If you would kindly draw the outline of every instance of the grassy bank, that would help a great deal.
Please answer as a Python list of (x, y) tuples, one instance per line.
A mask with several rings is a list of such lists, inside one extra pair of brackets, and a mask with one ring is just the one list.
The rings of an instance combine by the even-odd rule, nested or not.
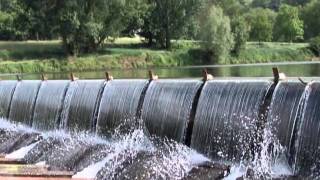
[[(108, 43), (95, 54), (80, 55), (77, 59), (69, 59), (65, 57), (60, 41), (43, 41), (37, 42), (33, 41), (25, 42), (0, 42), (0, 73), (23, 73), (48, 72), (84, 71), (123, 68), (171, 67), (180, 66), (192, 65), (209, 64), (203, 52), (199, 48), (199, 43), (188, 41), (183, 41), (173, 42), (173, 51), (168, 51), (144, 48), (141, 43), (141, 39), (122, 38), (113, 43)], [(216, 62), (216, 64), (271, 62), (289, 61), (304, 61), (313, 59), (313, 54), (306, 48), (307, 44), (264, 43), (263, 44), (255, 43), (248, 43), (246, 49), (240, 53), (240, 57), (230, 57), (226, 62)]]

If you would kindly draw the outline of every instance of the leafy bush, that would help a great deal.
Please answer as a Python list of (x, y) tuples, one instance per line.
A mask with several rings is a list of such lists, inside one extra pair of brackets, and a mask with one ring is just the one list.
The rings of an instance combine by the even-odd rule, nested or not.
[(227, 16), (224, 15), (223, 10), (219, 7), (212, 6), (204, 14), (203, 20), (200, 24), (200, 31), (199, 38), (204, 42), (203, 45), (204, 47), (212, 57), (211, 63), (222, 62), (226, 60), (228, 56), (234, 45), (233, 35), (231, 31), (230, 20)]
[(320, 35), (316, 37), (311, 39), (310, 42), (310, 49), (318, 56), (320, 56)]

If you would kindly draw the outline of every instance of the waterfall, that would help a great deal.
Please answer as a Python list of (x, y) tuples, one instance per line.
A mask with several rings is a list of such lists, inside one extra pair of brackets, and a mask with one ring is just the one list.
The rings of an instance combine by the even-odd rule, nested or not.
[(277, 86), (273, 95), (268, 116), (267, 123), (272, 135), (274, 135), (275, 140), (278, 140), (281, 146), (283, 146), (285, 149), (286, 156), (290, 158), (291, 149), (290, 149), (293, 142), (293, 137), (297, 116), (299, 104), (301, 100), (300, 100), (305, 89), (305, 85), (300, 82), (294, 82), (280, 82)]
[[(292, 169), (303, 178), (316, 179), (320, 177), (320, 82), (311, 82), (307, 86), (297, 81), (282, 81), (277, 84), (267, 80), (224, 80), (218, 79), (205, 82), (197, 80), (128, 80), (101, 80), (51, 81), (0, 81), (0, 153), (8, 154), (10, 158), (19, 158), (28, 163), (49, 165), (51, 170), (64, 170), (76, 172), (75, 178), (120, 179), (213, 179), (227, 176), (227, 165), (232, 164), (232, 174), (227, 179), (248, 175), (254, 179), (283, 177), (292, 175)], [(285, 165), (276, 162), (283, 157)]]
[(3, 118), (7, 118), (9, 114), (10, 104), (11, 104), (12, 96), (16, 87), (17, 82), (13, 81), (0, 81), (0, 117)]
[(70, 83), (68, 91), (67, 91), (63, 109), (61, 122), (61, 126), (68, 129), (72, 131), (91, 131), (93, 128), (94, 116), (96, 105), (98, 104), (97, 100), (103, 89), (104, 85), (104, 81), (100, 80), (78, 80)]
[(29, 126), (33, 125), (32, 124), (34, 106), (41, 83), (41, 81), (19, 81), (17, 85), (15, 91), (13, 95), (11, 106), (9, 114), (9, 120), (25, 124)]
[(308, 175), (312, 179), (316, 179), (320, 177), (320, 138), (319, 140), (320, 134), (320, 82), (313, 82), (308, 84), (304, 92), (303, 99), (304, 106), (300, 109), (297, 126), (297, 131), (296, 140), (294, 146), (294, 166), (296, 174), (301, 174)]
[[(106, 85), (102, 96), (98, 115), (97, 126), (97, 132), (104, 135), (109, 134), (120, 125), (122, 125), (126, 121), (130, 121), (135, 120), (140, 98), (148, 82), (149, 81), (143, 80), (116, 80), (112, 81), (108, 81)], [(128, 125), (132, 127), (132, 124)]]
[(185, 142), (186, 129), (188, 125), (190, 119), (193, 102), (198, 90), (203, 82), (195, 80), (157, 80), (152, 82), (151, 82), (145, 96), (145, 98), (142, 109), (142, 117), (150, 134), (169, 138), (181, 142)]
[(253, 144), (256, 140), (257, 128), (257, 124), (259, 124), (259, 112), (265, 97), (268, 91), (271, 86), (271, 82), (265, 81), (249, 81), (241, 80), (237, 81), (221, 80), (214, 80), (206, 83), (201, 94), (195, 118), (191, 143), (191, 147), (207, 155), (215, 160), (238, 162), (244, 159), (252, 158), (253, 153), (252, 151), (254, 147)]
[(61, 110), (63, 105), (63, 102), (65, 95), (69, 82), (70, 81), (43, 81), (39, 91), (38, 96), (35, 107), (32, 126), (33, 127), (37, 129), (44, 130), (52, 130), (58, 127), (60, 114), (61, 114)]

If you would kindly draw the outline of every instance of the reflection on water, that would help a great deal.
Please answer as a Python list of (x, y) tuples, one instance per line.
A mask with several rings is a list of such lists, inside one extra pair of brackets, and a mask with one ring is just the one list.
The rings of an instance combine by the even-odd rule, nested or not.
[[(201, 77), (201, 73), (204, 68), (207, 68), (210, 73), (217, 77), (272, 77), (272, 67), (279, 67), (281, 71), (285, 73), (288, 77), (320, 77), (320, 62), (294, 62), (292, 63), (280, 63), (266, 64), (244, 65), (224, 65), (202, 66), (174, 67), (176, 68), (159, 68), (153, 69), (156, 74), (163, 78), (194, 78)], [(119, 79), (128, 78), (146, 78), (147, 76), (148, 69), (128, 69), (124, 70), (108, 70), (114, 77)], [(76, 76), (82, 79), (101, 79), (105, 78), (105, 71), (92, 71), (90, 72), (75, 72)], [(46, 73), (49, 79), (69, 79), (69, 73)], [(41, 74), (23, 74), (22, 77), (24, 79), (39, 79)], [(0, 77), (2, 79), (16, 79), (15, 75), (11, 74), (2, 74)]]

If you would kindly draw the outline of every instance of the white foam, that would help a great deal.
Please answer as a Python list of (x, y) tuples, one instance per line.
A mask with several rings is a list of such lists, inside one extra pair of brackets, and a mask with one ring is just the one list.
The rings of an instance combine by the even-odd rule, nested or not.
[(5, 156), (5, 158), (10, 159), (20, 159), (24, 158), (27, 153), (36, 146), (39, 142), (38, 142), (31, 144), (25, 147), (20, 148), (20, 149), (13, 152)]
[(271, 174), (273, 178), (277, 178), (283, 176), (288, 176), (293, 175), (293, 172), (289, 165), (285, 163), (279, 163), (275, 164), (272, 168), (272, 174)]
[(8, 120), (4, 118), (0, 118), (0, 129), (4, 129), (9, 131), (13, 131), (17, 132), (20, 131), (28, 133), (33, 133), (37, 132), (38, 133), (38, 131), (36, 131), (36, 130), (22, 124), (17, 124), (13, 123)]
[(101, 161), (91, 165), (87, 167), (81, 171), (75, 174), (72, 178), (80, 178), (78, 179), (84, 178), (82, 179), (88, 178), (92, 179), (96, 177), (98, 172), (104, 167), (107, 162), (115, 156), (115, 154), (111, 154), (113, 155), (110, 155), (106, 158)]
[(230, 172), (230, 173), (226, 178), (225, 176), (224, 180), (236, 180), (238, 178), (243, 177), (246, 173), (246, 168), (240, 165), (236, 166), (232, 166)]
[(200, 165), (206, 162), (210, 162), (211, 160), (203, 155), (198, 153), (195, 151), (191, 150), (190, 156), (190, 160), (193, 166), (194, 165)]
[(34, 165), (41, 166), (45, 166), (46, 165), (46, 161), (41, 161), (37, 163)]

